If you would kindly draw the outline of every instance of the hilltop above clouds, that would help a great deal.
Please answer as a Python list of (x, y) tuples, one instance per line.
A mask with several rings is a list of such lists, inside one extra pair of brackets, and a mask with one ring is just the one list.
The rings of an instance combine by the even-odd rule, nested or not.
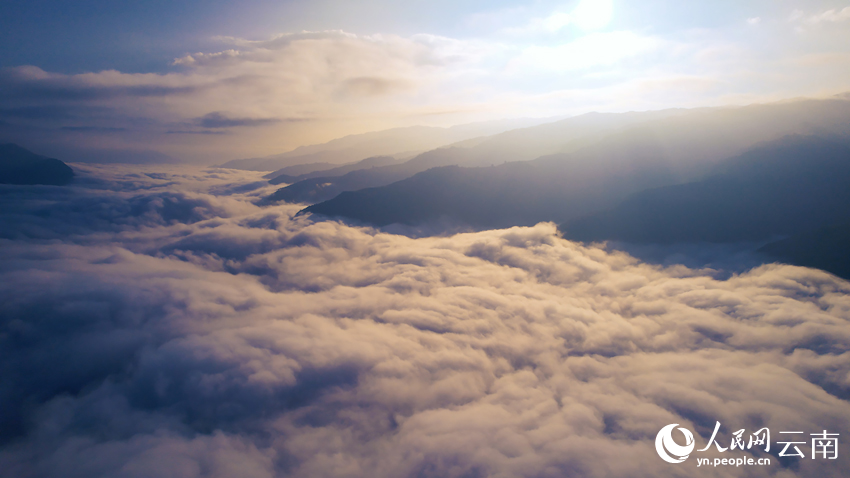
[(74, 173), (72, 169), (60, 160), (35, 154), (17, 145), (9, 143), (10, 144), (0, 144), (0, 184), (33, 185), (37, 184), (50, 185), (66, 185), (72, 180)]

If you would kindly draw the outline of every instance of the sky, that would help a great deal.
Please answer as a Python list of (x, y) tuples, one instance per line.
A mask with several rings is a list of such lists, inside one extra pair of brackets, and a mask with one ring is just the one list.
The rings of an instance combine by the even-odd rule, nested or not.
[(802, 96), (820, 97), (850, 92), (850, 2), (822, 0), (804, 2), (787, 0), (690, 2), (601, 0), (516, 2), (506, 1), (341, 1), (145, 2), (10, 0), (0, 5), (0, 139), (73, 160), (92, 158), (170, 159), (205, 163), (278, 153), (350, 134), (414, 125), (446, 126), (493, 119), (573, 115), (591, 111), (622, 111), (767, 102)]

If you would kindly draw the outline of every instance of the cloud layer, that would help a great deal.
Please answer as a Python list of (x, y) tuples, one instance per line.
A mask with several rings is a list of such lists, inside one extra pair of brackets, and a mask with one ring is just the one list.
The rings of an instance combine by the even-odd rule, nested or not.
[(271, 191), (257, 174), (222, 170), (141, 172), (127, 168), (79, 166), (80, 181), (73, 187), (0, 187), (0, 422), (0, 466), (14, 476), (143, 477), (147, 476), (350, 477), (449, 476), (738, 476), (844, 476), (850, 468), (846, 453), (834, 461), (806, 459), (741, 470), (701, 470), (692, 461), (671, 466), (657, 458), (652, 442), (661, 426), (676, 422), (694, 431), (699, 449), (705, 445), (716, 420), (722, 421), (721, 440), (728, 442), (737, 428), (845, 432), (850, 424), (850, 284), (817, 270), (771, 264), (720, 281), (713, 271), (646, 265), (627, 255), (560, 240), (553, 224), (418, 240), (294, 215), (298, 206), (256, 207), (253, 202)]

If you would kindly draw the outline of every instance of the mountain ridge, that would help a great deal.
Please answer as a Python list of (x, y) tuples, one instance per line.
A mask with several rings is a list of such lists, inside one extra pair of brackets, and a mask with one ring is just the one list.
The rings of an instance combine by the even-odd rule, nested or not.
[(71, 182), (74, 176), (73, 169), (60, 160), (36, 154), (24, 148), (13, 143), (0, 144), (0, 183), (20, 185), (65, 185)]
[(701, 108), (690, 110), (663, 110), (659, 112), (627, 113), (592, 113), (534, 127), (505, 132), (485, 139), (468, 148), (448, 147), (427, 152), (391, 169), (376, 168), (355, 174), (311, 179), (306, 182), (291, 184), (270, 196), (269, 202), (281, 201), (313, 204), (329, 200), (343, 192), (385, 186), (435, 166), (459, 165), (466, 167), (497, 165), (518, 160), (529, 161), (548, 156), (565, 158), (590, 148), (605, 147), (624, 150), (617, 155), (626, 156), (629, 148), (643, 148), (650, 141), (667, 162), (676, 183), (692, 180), (711, 172), (715, 164), (729, 157), (742, 153), (755, 144), (795, 133), (850, 136), (850, 100), (802, 100), (794, 102), (727, 108)]
[(628, 197), (612, 209), (574, 220), (561, 226), (566, 238), (586, 242), (612, 240), (634, 243), (725, 242), (768, 239), (771, 235), (790, 235), (824, 226), (836, 221), (850, 220), (850, 146), (850, 142), (811, 136), (794, 135), (763, 145), (724, 163), (721, 173), (703, 180), (642, 191)]
[(262, 157), (231, 160), (221, 165), (221, 167), (262, 171), (273, 171), (289, 166), (306, 163), (323, 162), (342, 164), (374, 156), (411, 156), (426, 151), (483, 136), (488, 136), (509, 130), (556, 121), (557, 117), (551, 118), (527, 118), (496, 120), (464, 124), (447, 127), (417, 126), (402, 127), (372, 132), (344, 136), (319, 144), (301, 146), (285, 153)]

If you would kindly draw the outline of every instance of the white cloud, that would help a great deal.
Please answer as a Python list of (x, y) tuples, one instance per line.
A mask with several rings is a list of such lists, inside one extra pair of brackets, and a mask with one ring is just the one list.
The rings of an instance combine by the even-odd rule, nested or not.
[(512, 36), (532, 36), (544, 33), (550, 34), (559, 32), (569, 26), (573, 26), (581, 31), (592, 31), (601, 29), (609, 24), (613, 15), (613, 6), (611, 0), (582, 0), (569, 12), (557, 10), (544, 17), (534, 17), (517, 27), (516, 18), (510, 19), (504, 17), (504, 12), (514, 13), (512, 10), (494, 12), (486, 16), (480, 16), (475, 18), (494, 17), (510, 25), (503, 28), (504, 32)]
[(607, 25), (611, 20), (613, 13), (613, 6), (611, 0), (581, 0), (573, 11), (570, 16), (574, 24), (583, 30), (597, 30)]
[(661, 42), (657, 38), (643, 36), (630, 32), (593, 33), (579, 38), (571, 42), (555, 46), (532, 46), (524, 50), (520, 56), (512, 61), (510, 68), (517, 70), (553, 70), (558, 71), (579, 70), (597, 67), (612, 66), (623, 60), (630, 59), (651, 52), (660, 46)]
[[(175, 71), (164, 74), (130, 74), (108, 71), (69, 75), (45, 72), (36, 67), (21, 67), (0, 72), (0, 83), (14, 93), (0, 99), (0, 109), (38, 106), (45, 103), (81, 110), (85, 107), (108, 109), (113, 117), (93, 118), (77, 113), (70, 119), (47, 119), (62, 126), (119, 126), (133, 134), (162, 134), (168, 131), (188, 131), (197, 123), (195, 119), (213, 112), (224, 112), (230, 117), (293, 120), (311, 120), (301, 124), (268, 122), (239, 132), (244, 148), (232, 155), (246, 155), (244, 145), (255, 146), (256, 141), (276, 143), (277, 147), (266, 154), (287, 150), (287, 144), (275, 132), (283, 131), (291, 149), (310, 136), (320, 143), (351, 132), (351, 123), (356, 121), (361, 132), (399, 126), (398, 117), (416, 125), (416, 114), (447, 104), (454, 110), (463, 97), (456, 83), (501, 48), (497, 45), (426, 35), (405, 38), (389, 35), (360, 36), (342, 32), (308, 32), (278, 36), (261, 42), (222, 37), (227, 47), (219, 52), (191, 54), (174, 60)], [(204, 143), (212, 145), (212, 151), (222, 146), (231, 149), (237, 146), (231, 139), (204, 137)], [(172, 135), (159, 142), (159, 147), (186, 138)], [(301, 131), (301, 140), (292, 135)]]
[(569, 14), (561, 12), (555, 12), (543, 20), (542, 24), (545, 29), (552, 32), (557, 31), (564, 27), (568, 25), (572, 22), (572, 16)]
[(754, 26), (757, 25), (761, 22), (761, 18), (759, 17), (752, 17), (754, 18), (749, 18), (747, 19), (747, 23)]
[(821, 13), (810, 16), (805, 19), (806, 23), (813, 25), (823, 23), (836, 23), (850, 20), (850, 7), (846, 7), (841, 10), (830, 9)]

